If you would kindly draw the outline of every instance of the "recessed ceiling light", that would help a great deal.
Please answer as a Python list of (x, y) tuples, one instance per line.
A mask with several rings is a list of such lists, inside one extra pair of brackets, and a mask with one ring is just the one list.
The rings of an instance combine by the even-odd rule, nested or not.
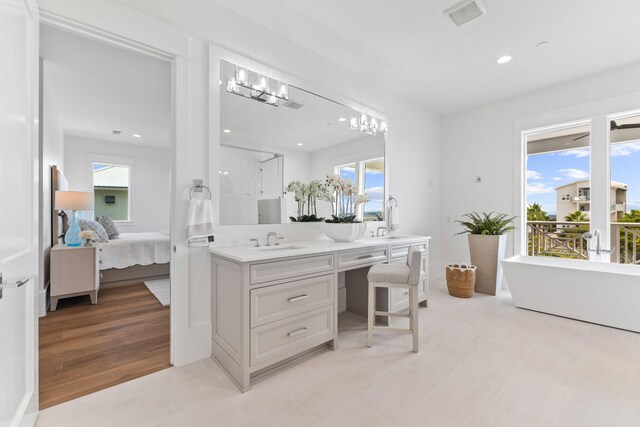
[(136, 138), (141, 138), (141, 135), (139, 134), (133, 134), (133, 137)]
[(338, 120), (341, 122), (345, 122), (347, 119), (343, 117), (340, 117)]
[(227, 129), (224, 129), (223, 132), (226, 133), (231, 133), (231, 130)]
[(303, 146), (303, 143), (297, 143), (297, 146)]
[(549, 42), (545, 41), (543, 41), (539, 43), (538, 42), (537, 47), (542, 48), (548, 46)]
[(512, 59), (512, 57), (508, 55), (505, 55), (498, 58), (496, 62), (499, 64), (504, 64), (510, 62)]

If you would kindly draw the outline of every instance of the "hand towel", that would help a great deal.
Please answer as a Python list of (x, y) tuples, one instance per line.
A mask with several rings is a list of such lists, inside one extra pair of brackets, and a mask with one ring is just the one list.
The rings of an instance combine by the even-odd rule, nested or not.
[(188, 209), (187, 222), (187, 239), (189, 246), (208, 246), (209, 242), (213, 241), (214, 233), (211, 200), (207, 199), (194, 199), (196, 198), (190, 200)]
[(400, 228), (399, 214), (399, 210), (397, 206), (391, 206), (390, 205), (388, 214), (389, 216), (389, 229), (393, 231), (399, 230)]

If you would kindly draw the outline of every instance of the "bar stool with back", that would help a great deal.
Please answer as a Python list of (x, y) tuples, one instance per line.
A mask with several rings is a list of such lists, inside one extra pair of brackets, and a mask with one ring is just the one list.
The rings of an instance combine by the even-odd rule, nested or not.
[[(418, 285), (421, 279), (421, 270), (422, 254), (420, 249), (416, 246), (410, 246), (406, 264), (387, 264), (375, 265), (370, 268), (368, 275), (368, 325), (367, 346), (371, 347), (373, 343), (373, 331), (399, 333), (409, 333), (413, 335), (413, 351), (418, 353)], [(378, 287), (389, 288), (400, 288), (409, 290), (409, 313), (384, 312), (375, 310), (376, 302), (375, 294)], [(375, 315), (384, 316), (409, 318), (411, 324), (408, 329), (385, 326), (375, 326)]]

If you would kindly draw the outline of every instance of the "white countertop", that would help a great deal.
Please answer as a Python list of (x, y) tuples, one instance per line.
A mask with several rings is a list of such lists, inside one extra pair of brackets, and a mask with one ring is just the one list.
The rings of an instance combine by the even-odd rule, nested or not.
[(399, 245), (429, 240), (429, 236), (408, 236), (367, 237), (351, 242), (337, 242), (328, 239), (303, 241), (283, 242), (278, 246), (262, 246), (258, 248), (251, 246), (216, 247), (211, 246), (209, 250), (213, 254), (231, 260), (243, 263), (294, 257), (344, 251), (364, 248), (376, 246)]

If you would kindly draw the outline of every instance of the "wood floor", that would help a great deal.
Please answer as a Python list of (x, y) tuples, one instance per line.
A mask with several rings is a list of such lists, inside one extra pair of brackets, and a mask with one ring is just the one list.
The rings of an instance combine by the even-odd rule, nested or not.
[(57, 311), (49, 313), (39, 321), (40, 405), (42, 409), (170, 367), (170, 308), (162, 306), (143, 283), (100, 290), (97, 305), (91, 305), (88, 296), (60, 300)]

